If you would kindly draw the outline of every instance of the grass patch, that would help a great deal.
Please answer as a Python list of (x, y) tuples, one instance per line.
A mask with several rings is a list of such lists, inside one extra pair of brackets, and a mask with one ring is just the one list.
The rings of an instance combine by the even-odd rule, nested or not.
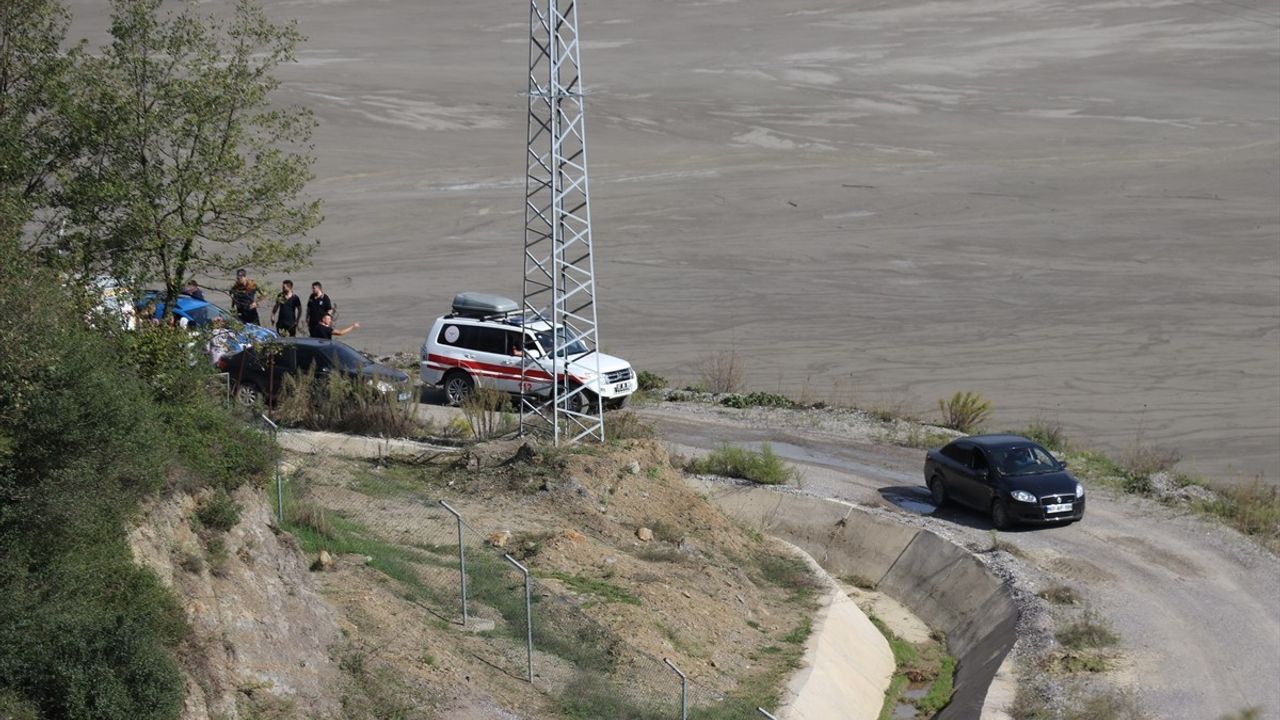
[(756, 555), (754, 559), (761, 578), (768, 583), (791, 592), (793, 599), (809, 599), (822, 585), (813, 571), (805, 561), (798, 557), (761, 552)]
[(1001, 538), (996, 530), (989, 531), (990, 545), (986, 551), (987, 553), (1000, 551), (1005, 552), (1012, 556), (1025, 559), (1027, 555), (1020, 547)]
[(592, 578), (581, 575), (571, 575), (561, 572), (538, 572), (538, 577), (553, 578), (560, 581), (568, 588), (578, 593), (590, 595), (606, 603), (620, 603), (638, 606), (641, 605), (641, 600), (625, 590), (602, 579)]
[(1051, 603), (1059, 605), (1079, 605), (1082, 601), (1081, 597), (1075, 589), (1065, 584), (1054, 584), (1038, 593), (1038, 596), (1046, 600)]
[(1205, 514), (1222, 520), (1232, 527), (1247, 535), (1253, 536), (1274, 552), (1280, 552), (1280, 488), (1263, 483), (1260, 477), (1250, 483), (1231, 486), (1216, 491), (1215, 499), (1196, 503), (1197, 509)]
[(1008, 712), (1014, 720), (1147, 720), (1150, 716), (1132, 693), (1110, 690), (1092, 691), (1082, 686), (1071, 686), (1062, 700), (1058, 703), (1036, 690), (1031, 683), (1019, 682), (1014, 702)]
[(758, 451), (724, 444), (703, 458), (692, 460), (688, 467), (689, 471), (698, 474), (716, 475), (747, 480), (761, 484), (774, 485), (784, 484), (797, 479), (799, 475), (797, 470), (783, 461), (773, 452), (770, 444), (762, 443)]
[(1055, 633), (1055, 638), (1065, 648), (1076, 651), (1114, 646), (1119, 642), (1119, 636), (1113, 631), (1095, 614), (1091, 611), (1086, 611), (1083, 617)]
[[(873, 614), (868, 614), (868, 618), (887, 640), (894, 657), (896, 669), (885, 697), (879, 717), (884, 720), (892, 717), (895, 709), (901, 703), (911, 704), (923, 716), (931, 716), (945, 707), (949, 703), (954, 687), (955, 659), (947, 654), (941, 636), (931, 636), (929, 641), (913, 644), (899, 637), (889, 629), (885, 623)], [(903, 699), (903, 691), (913, 683), (918, 685), (927, 683), (927, 688), (921, 696), (909, 699)]]

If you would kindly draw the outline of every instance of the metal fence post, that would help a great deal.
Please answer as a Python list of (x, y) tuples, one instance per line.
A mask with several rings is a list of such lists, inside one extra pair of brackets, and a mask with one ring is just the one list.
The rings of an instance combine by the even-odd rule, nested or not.
[(687, 676), (668, 659), (664, 658), (663, 662), (675, 672), (681, 678), (681, 720), (687, 720), (688, 716), (687, 693)]
[(460, 514), (443, 500), (438, 503), (456, 518), (457, 524), (461, 601), (463, 622), (465, 628), (469, 623), (467, 600), (465, 555), (463, 519)]
[(524, 579), (527, 631), (527, 675), (529, 683), (533, 683), (533, 672), (532, 668), (533, 650), (531, 603), (531, 590), (530, 575), (528, 569), (517, 561), (509, 554), (504, 554), (505, 559), (523, 573)]
[(779, 720), (775, 716), (761, 707), (758, 707), (757, 709), (759, 713), (770, 720)]
[(279, 527), (283, 527), (284, 521), (283, 484), (280, 455), (278, 441), (278, 425), (274, 423), (265, 413), (260, 415), (270, 428), (272, 443), (275, 448), (276, 459), (275, 464), (275, 481), (277, 500), (277, 522)]

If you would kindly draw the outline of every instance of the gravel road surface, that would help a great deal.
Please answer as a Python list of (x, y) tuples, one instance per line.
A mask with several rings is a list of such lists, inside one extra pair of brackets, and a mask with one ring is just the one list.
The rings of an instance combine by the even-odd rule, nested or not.
[[(1280, 560), (1234, 532), (1145, 500), (1092, 490), (1086, 520), (1069, 526), (1008, 531), (1000, 536), (1027, 552), (1031, 564), (1081, 590), (1086, 602), (1110, 622), (1122, 638), (1123, 657), (1113, 681), (1136, 689), (1155, 717), (1173, 720), (1215, 720), (1226, 712), (1261, 706), (1264, 718), (1280, 717)], [(949, 506), (936, 512), (922, 481), (923, 451), (877, 444), (868, 423), (850, 422), (845, 434), (817, 428), (809, 411), (734, 411), (701, 404), (666, 403), (641, 409), (642, 415), (656, 422), (662, 436), (676, 451), (694, 455), (724, 442), (745, 445), (768, 441), (775, 451), (803, 470), (802, 488), (807, 492), (932, 516), (930, 527), (960, 543), (980, 546), (988, 542), (989, 522), (978, 514)]]

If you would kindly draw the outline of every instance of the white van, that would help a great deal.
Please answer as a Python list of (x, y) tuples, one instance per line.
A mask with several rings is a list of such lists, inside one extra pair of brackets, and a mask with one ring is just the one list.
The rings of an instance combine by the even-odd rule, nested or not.
[[(510, 393), (549, 398), (552, 392), (551, 378), (566, 373), (571, 383), (583, 386), (601, 398), (606, 409), (621, 408), (636, 388), (636, 377), (631, 365), (623, 359), (597, 352), (579, 356), (588, 349), (575, 338), (565, 337), (563, 327), (554, 329), (560, 336), (560, 357), (554, 361), (550, 356), (553, 340), (551, 325), (544, 321), (523, 322), (517, 302), (500, 296), (478, 293), (461, 293), (454, 298), (452, 313), (436, 319), (421, 348), (420, 371), (424, 384), (442, 387), (450, 404), (458, 404), (478, 383)], [(566, 354), (573, 359), (566, 367), (563, 359)], [(582, 398), (585, 392), (573, 397)]]

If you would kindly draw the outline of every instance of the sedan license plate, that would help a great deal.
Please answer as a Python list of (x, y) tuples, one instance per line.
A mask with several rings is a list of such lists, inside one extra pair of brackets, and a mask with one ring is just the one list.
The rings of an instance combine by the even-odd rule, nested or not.
[(1062, 504), (1051, 504), (1046, 506), (1045, 510), (1046, 514), (1051, 514), (1069, 512), (1072, 510), (1072, 503), (1064, 503)]
[(397, 396), (397, 402), (406, 402), (410, 400), (411, 394), (407, 392), (400, 392)]
[(619, 383), (615, 386), (615, 392), (628, 392), (632, 390), (633, 386), (631, 381), (627, 381)]

